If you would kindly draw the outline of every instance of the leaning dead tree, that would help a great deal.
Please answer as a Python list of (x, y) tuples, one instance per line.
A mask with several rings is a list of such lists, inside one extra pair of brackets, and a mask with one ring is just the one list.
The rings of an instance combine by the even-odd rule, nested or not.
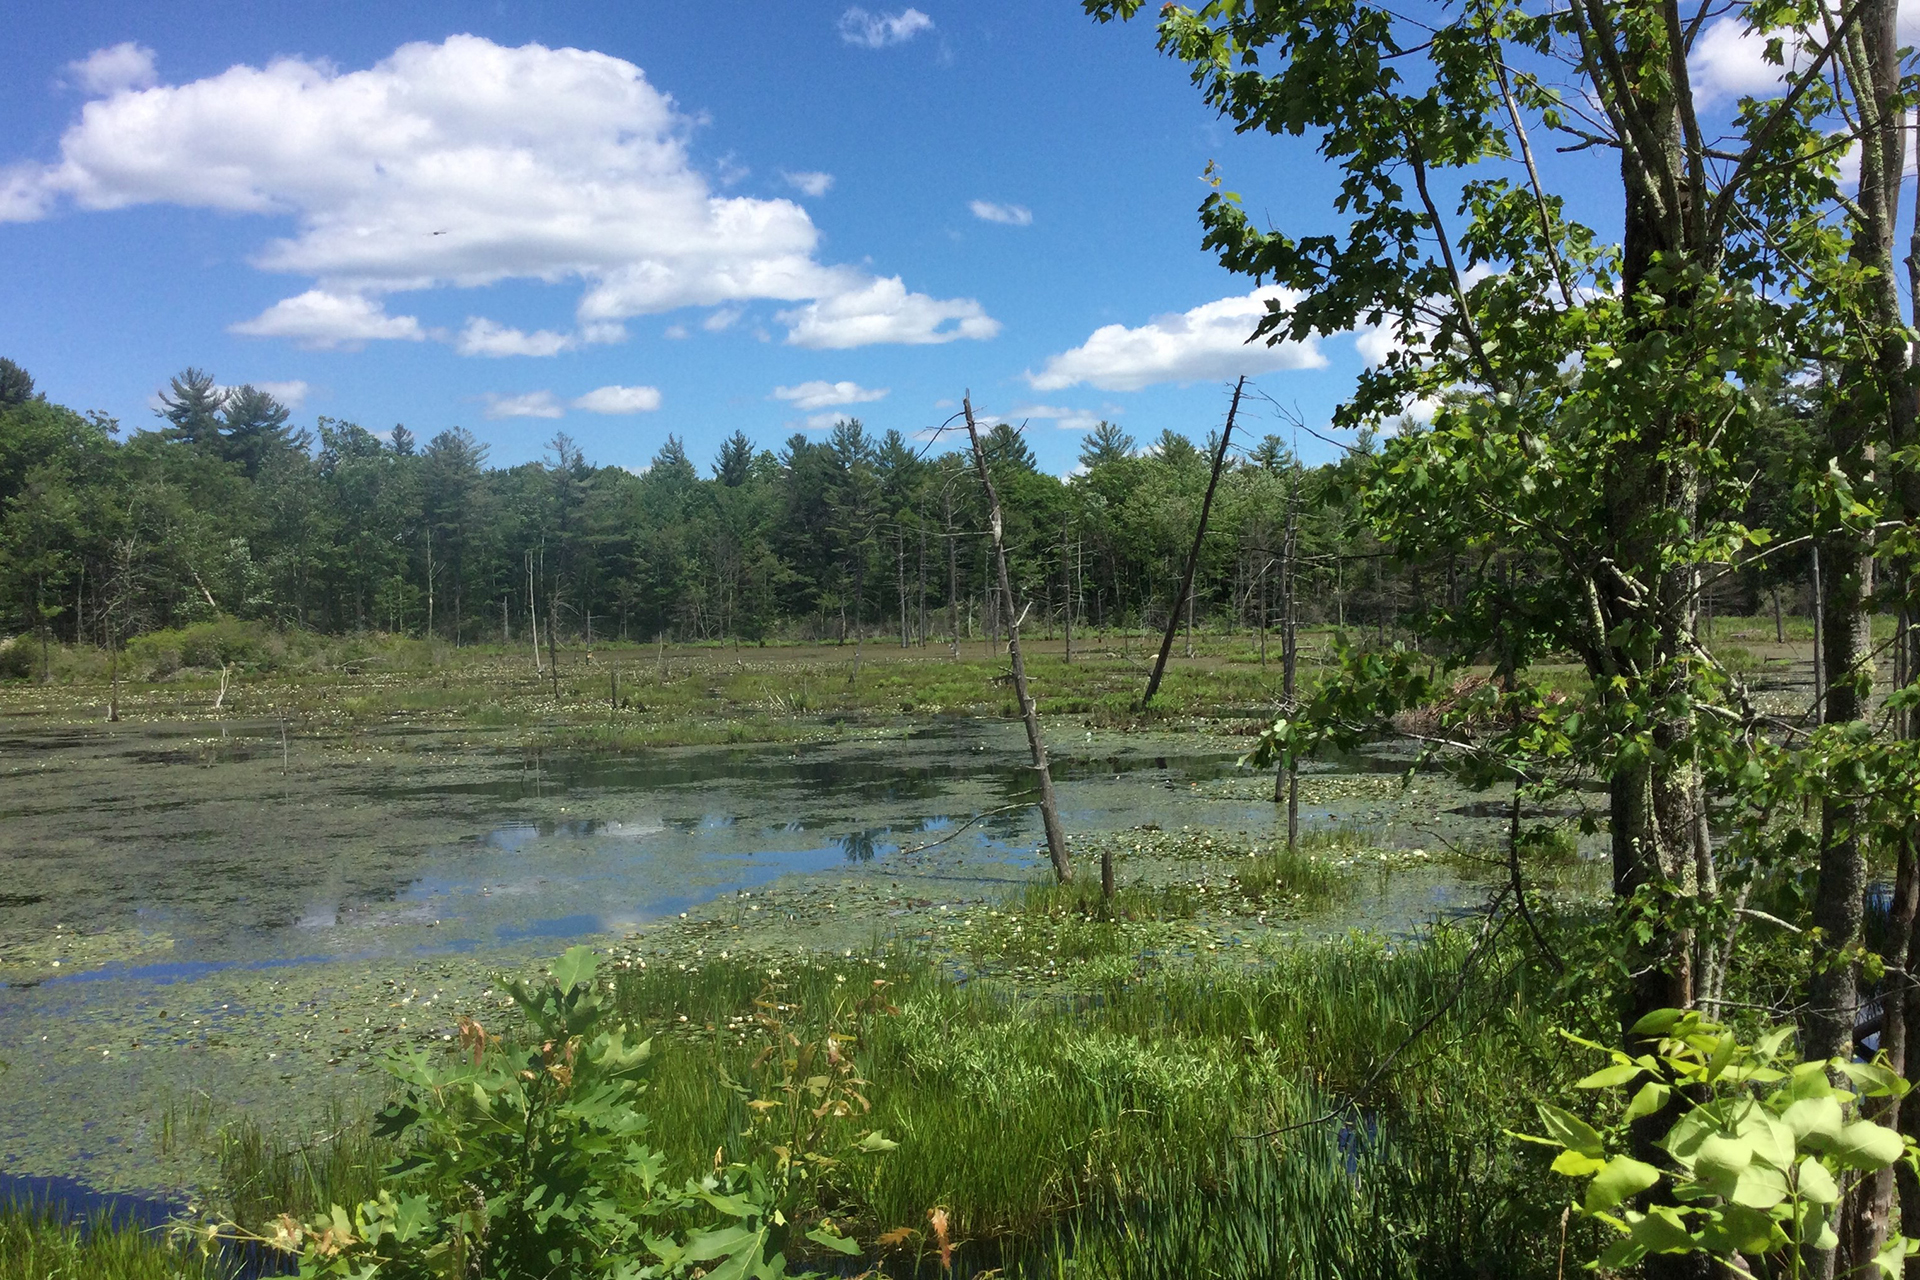
[[(1002, 513), (968, 396), (963, 396), (963, 411), (976, 469), (987, 502), (992, 549), (1002, 610), (1007, 621), (1008, 642), (1015, 693), (1023, 717), (1040, 793), (1040, 806), (1053, 868), (1059, 883), (1069, 882), (1073, 876), (1065, 839), (1059, 820), (1046, 749), (1040, 730), (1036, 704), (1029, 694), (1019, 635), (1019, 618), (1016, 614), (1004, 546)], [(1113, 894), (1113, 875), (1110, 857), (1102, 857), (1103, 894)]]
[(1140, 706), (1144, 712), (1159, 688), (1177, 631), (1181, 614), (1188, 602), (1208, 523), (1211, 508), (1246, 379), (1243, 375), (1236, 383), (1228, 416), (1215, 450), (1209, 482), (1203, 499), (1195, 535), (1185, 566), (1179, 590), (1169, 611), (1165, 633)]

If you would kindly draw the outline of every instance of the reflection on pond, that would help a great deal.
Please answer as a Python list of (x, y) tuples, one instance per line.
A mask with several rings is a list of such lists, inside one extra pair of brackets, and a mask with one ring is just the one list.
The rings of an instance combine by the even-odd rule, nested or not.
[(882, 827), (854, 831), (841, 836), (837, 841), (848, 863), (871, 863), (878, 853), (897, 846), (883, 843), (891, 833), (891, 828)]
[[(413, 736), (359, 757), (324, 749), (296, 750), (283, 770), (275, 724), (194, 731), (172, 726), (14, 734), (0, 742), (0, 763), (34, 761), (10, 772), (11, 854), (33, 890), (0, 898), (14, 937), (58, 939), (60, 927), (118, 939), (106, 964), (164, 945), (168, 962), (242, 963), (293, 956), (435, 954), (622, 930), (788, 876), (834, 871), (986, 883), (1017, 880), (1035, 869), (1040, 830), (1019, 726), (954, 720), (894, 735), (807, 745), (651, 749), (618, 756), (436, 750)], [(1195, 826), (1271, 837), (1277, 813), (1225, 743), (1085, 733), (1061, 741), (1054, 764), (1064, 825), (1073, 833)], [(1411, 759), (1391, 750), (1333, 766), (1356, 776), (1404, 771)], [(1305, 806), (1307, 824), (1352, 815)]]

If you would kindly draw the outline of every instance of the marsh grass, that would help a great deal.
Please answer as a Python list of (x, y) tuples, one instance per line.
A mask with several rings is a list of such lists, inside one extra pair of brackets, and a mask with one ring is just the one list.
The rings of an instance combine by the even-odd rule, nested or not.
[[(1037, 885), (999, 905), (969, 904), (928, 940), (853, 953), (677, 959), (617, 948), (600, 975), (615, 1012), (650, 1035), (654, 1057), (642, 1106), (674, 1180), (773, 1149), (784, 1112), (756, 1104), (781, 1098), (783, 1060), (801, 1046), (832, 1044), (853, 1063), (860, 1109), (847, 1123), (900, 1144), (882, 1157), (818, 1165), (802, 1190), (808, 1213), (830, 1213), (891, 1276), (945, 1276), (928, 1214), (942, 1209), (956, 1251), (953, 1274), (1031, 1277), (1552, 1275), (1562, 1199), (1540, 1160), (1502, 1133), (1527, 1122), (1532, 1098), (1563, 1095), (1573, 1073), (1549, 1028), (1569, 1010), (1538, 1007), (1521, 953), (1495, 941), (1468, 966), (1478, 933), (1445, 926), (1401, 943), (1359, 936), (1323, 943), (1272, 942), (1214, 957), (1197, 945), (1256, 892), (1295, 895), (1336, 885), (1316, 852), (1209, 863), (1210, 881), (1167, 888), (1132, 886), (1108, 904), (1092, 888)], [(216, 1207), (246, 1225), (366, 1197), (391, 1154), (352, 1113), (339, 1108), (322, 1130), (298, 1135), (230, 1125), (219, 1137)], [(488, 1032), (513, 1038), (517, 1027), (496, 1009)], [(981, 966), (961, 943), (968, 939), (999, 958)]]
[(0, 1276), (12, 1280), (228, 1280), (237, 1273), (231, 1263), (170, 1240), (166, 1232), (115, 1218), (95, 1219), (84, 1225), (71, 1220), (52, 1206), (0, 1202)]
[[(820, 1169), (808, 1194), (895, 1276), (943, 1276), (928, 1212), (945, 1209), (959, 1276), (997, 1268), (1004, 1277), (1551, 1275), (1560, 1203), (1538, 1164), (1500, 1132), (1525, 1119), (1528, 1100), (1567, 1085), (1545, 1015), (1533, 1011), (1519, 956), (1497, 948), (1461, 977), (1474, 936), (1448, 927), (1403, 946), (1365, 937), (1268, 949), (1258, 964), (1142, 954), (1137, 922), (1100, 914), (1097, 902), (1038, 887), (989, 917), (1059, 963), (1061, 984), (1045, 992), (968, 974), (950, 951), (894, 947), (855, 954), (711, 959), (695, 964), (615, 954), (603, 973), (615, 1011), (651, 1035), (654, 1060), (642, 1106), (675, 1179), (765, 1150), (777, 1136), (756, 1100), (779, 1096), (780, 1056), (829, 1037), (855, 1064), (865, 1110), (852, 1120), (901, 1144), (887, 1156)], [(366, 1197), (392, 1151), (339, 1107), (322, 1133), (281, 1135), (243, 1123), (220, 1132), (218, 1206), (242, 1224)], [(1184, 919), (1186, 901), (1142, 889), (1123, 909)], [(1412, 1052), (1395, 1051), (1440, 1009)]]
[[(1548, 1274), (1544, 1242), (1559, 1211), (1541, 1177), (1500, 1133), (1558, 1073), (1542, 1023), (1526, 1012), (1512, 969), (1495, 967), (1383, 1075), (1375, 1075), (1412, 1028), (1455, 997), (1470, 938), (1451, 929), (1404, 948), (1365, 938), (1275, 951), (1264, 965), (1142, 961), (1122, 920), (1101, 920), (1084, 900), (1036, 890), (1003, 916), (1068, 963), (1070, 987), (1041, 997), (992, 980), (956, 981), (938, 958), (898, 951), (777, 963), (742, 958), (683, 969), (671, 964), (619, 971), (613, 991), (619, 1008), (654, 1031), (655, 1067), (647, 1102), (654, 1136), (677, 1166), (697, 1170), (753, 1129), (747, 1102), (764, 1088), (766, 1042), (756, 1029), (757, 1009), (776, 1006), (789, 1032), (804, 1041), (837, 1028), (859, 1065), (873, 1125), (902, 1146), (849, 1183), (835, 1183), (829, 1208), (868, 1239), (893, 1231), (895, 1274), (939, 1274), (927, 1230), (930, 1209), (945, 1208), (965, 1266), (1019, 1275), (1476, 1275), (1493, 1259), (1502, 1275)], [(1356, 1109), (1266, 1141), (1245, 1136), (1313, 1119), (1338, 1102)], [(1166, 899), (1144, 898), (1129, 909), (1165, 912)]]
[(1232, 880), (1247, 901), (1266, 910), (1281, 908), (1292, 911), (1302, 911), (1332, 902), (1351, 882), (1351, 872), (1334, 865), (1321, 855), (1297, 847), (1290, 849), (1281, 844), (1268, 852), (1243, 859), (1232, 874)]
[[(286, 715), (305, 737), (351, 736), (359, 730), (399, 723), (547, 747), (614, 751), (650, 746), (798, 740), (817, 734), (836, 717), (870, 720), (941, 714), (1017, 715), (1004, 682), (1005, 657), (973, 641), (956, 661), (941, 647), (902, 649), (869, 644), (859, 676), (853, 675), (852, 646), (741, 647), (675, 645), (662, 658), (653, 646), (598, 643), (589, 665), (582, 650), (562, 648), (559, 679), (535, 672), (525, 650), (378, 636), (324, 637), (226, 621), (141, 637), (120, 663), (122, 718), (192, 718), (212, 715), (224, 660), (233, 666), (221, 716)], [(1140, 670), (1119, 652), (1083, 646), (1070, 664), (1041, 641), (1028, 656), (1042, 715), (1078, 717), (1090, 725), (1120, 727), (1244, 718), (1244, 708), (1271, 705), (1279, 675), (1210, 658), (1183, 660), (1171, 669), (1152, 715), (1137, 712)], [(72, 647), (53, 650), (52, 683), (0, 680), (0, 708), (88, 719), (105, 705), (109, 666), (102, 650)]]
[(374, 1135), (372, 1120), (364, 1109), (350, 1108), (336, 1100), (329, 1104), (325, 1123), (309, 1134), (268, 1133), (250, 1116), (222, 1128), (215, 1138), (216, 1166), (214, 1209), (229, 1219), (256, 1231), (285, 1211), (305, 1220), (335, 1205), (353, 1205), (377, 1195), (381, 1174), (397, 1152), (391, 1143)]

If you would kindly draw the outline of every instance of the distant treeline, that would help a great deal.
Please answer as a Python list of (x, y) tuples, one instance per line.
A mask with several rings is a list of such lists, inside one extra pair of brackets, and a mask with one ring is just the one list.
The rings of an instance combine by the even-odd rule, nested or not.
[[(101, 645), (222, 615), (334, 633), (373, 630), (471, 641), (525, 640), (534, 621), (563, 635), (678, 640), (887, 637), (908, 645), (1004, 632), (989, 584), (984, 505), (963, 433), (937, 442), (937, 453), (892, 431), (876, 439), (852, 418), (816, 438), (796, 433), (775, 453), (734, 432), (703, 473), (671, 435), (643, 473), (590, 463), (563, 433), (543, 461), (489, 468), (486, 447), (460, 427), (419, 443), (403, 425), (384, 435), (327, 416), (300, 430), (270, 394), (190, 369), (171, 380), (156, 429), (126, 431), (114, 420), (49, 403), (19, 366), (0, 359), (0, 631)], [(996, 424), (984, 441), (1005, 511), (1011, 568), (1028, 627), (1164, 626), (1209, 480), (1212, 448), (1169, 430), (1144, 446), (1107, 421), (1086, 436), (1077, 473), (1065, 480), (1041, 472), (1019, 430)], [(1365, 437), (1334, 464), (1302, 467), (1280, 436), (1234, 436), (1195, 579), (1194, 624), (1252, 631), (1277, 625), (1290, 564), (1298, 619), (1387, 629), (1414, 611), (1444, 610), (1472, 575), (1526, 576), (1507, 553), (1461, 554), (1442, 564), (1392, 564), (1380, 555), (1356, 501), (1361, 470), (1380, 461)], [(1805, 559), (1786, 555), (1726, 576), (1713, 591), (1721, 610), (1753, 611), (1763, 594), (1802, 581)], [(1778, 416), (1777, 449), (1794, 450), (1806, 426), (1788, 404)], [(1793, 500), (1761, 474), (1751, 492), (1756, 508)], [(1753, 523), (1781, 523), (1771, 511), (1755, 509)]]

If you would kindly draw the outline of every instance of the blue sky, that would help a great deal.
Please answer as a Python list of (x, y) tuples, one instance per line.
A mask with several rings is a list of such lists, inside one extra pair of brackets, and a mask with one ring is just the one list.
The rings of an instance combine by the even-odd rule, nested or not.
[(1317, 426), (1350, 383), (1360, 358), (1351, 336), (1272, 353), (1238, 346), (1260, 304), (1200, 248), (1195, 212), (1209, 159), (1255, 208), (1295, 233), (1327, 226), (1332, 180), (1306, 141), (1237, 138), (1200, 102), (1183, 69), (1155, 53), (1151, 23), (1098, 26), (1068, 0), (851, 8), (843, 4), (502, 3), (491, 4), (14, 3), (0, 63), (0, 259), (8, 263), (0, 345), (53, 399), (149, 427), (153, 392), (184, 365), (284, 390), (304, 424), (323, 414), (382, 430), (402, 421), (419, 436), (466, 425), (506, 464), (534, 457), (563, 429), (598, 462), (641, 467), (671, 431), (704, 463), (735, 428), (769, 447), (844, 413), (911, 434), (940, 422), (967, 387), (986, 412), (1024, 419), (1043, 464), (1066, 471), (1093, 419), (1112, 417), (1143, 442), (1169, 426), (1199, 438), (1221, 419), (1232, 374), (1252, 371), (1264, 391)]

